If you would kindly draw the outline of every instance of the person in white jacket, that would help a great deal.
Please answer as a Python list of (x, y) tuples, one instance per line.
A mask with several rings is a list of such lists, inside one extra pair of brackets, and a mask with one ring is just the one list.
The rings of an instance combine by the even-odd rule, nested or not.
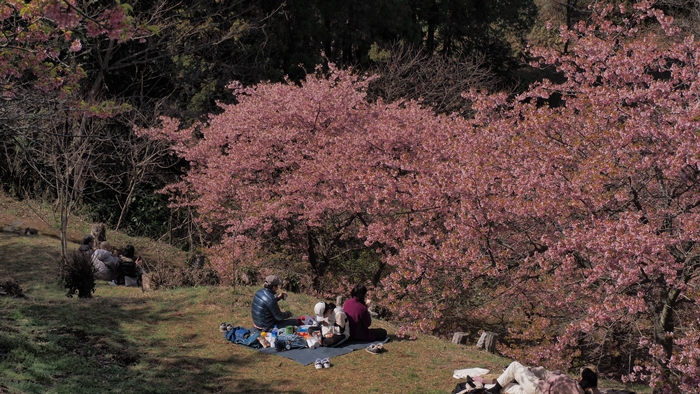
[(105, 241), (100, 243), (99, 248), (94, 251), (91, 258), (94, 269), (94, 279), (101, 280), (112, 281), (116, 276), (118, 269), (119, 259), (109, 242)]
[(350, 335), (349, 325), (347, 323), (347, 317), (342, 307), (337, 307), (332, 303), (319, 302), (314, 309), (318, 321), (321, 325), (322, 341), (322, 345), (328, 347), (334, 347), (346, 342)]

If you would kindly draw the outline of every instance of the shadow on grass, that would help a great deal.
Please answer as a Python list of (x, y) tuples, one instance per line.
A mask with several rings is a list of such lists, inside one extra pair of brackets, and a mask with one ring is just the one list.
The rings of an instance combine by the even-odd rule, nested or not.
[(90, 299), (66, 298), (56, 284), (54, 247), (28, 242), (24, 239), (8, 238), (4, 235), (1, 241), (3, 255), (13, 257), (0, 263), (0, 276), (13, 276), (23, 286), (44, 287), (48, 290), (36, 290), (34, 295), (24, 299), (0, 297), (0, 380), (8, 391), (76, 393), (115, 392), (165, 393), (231, 392), (240, 393), (294, 393), (299, 391), (279, 390), (290, 382), (284, 378), (272, 378), (263, 374), (251, 378), (250, 367), (259, 363), (260, 355), (255, 352), (244, 352), (225, 358), (206, 357), (195, 355), (205, 338), (197, 338), (197, 330), (178, 330), (178, 326), (193, 323), (177, 311), (182, 300), (176, 297), (155, 304), (139, 298), (101, 296)]

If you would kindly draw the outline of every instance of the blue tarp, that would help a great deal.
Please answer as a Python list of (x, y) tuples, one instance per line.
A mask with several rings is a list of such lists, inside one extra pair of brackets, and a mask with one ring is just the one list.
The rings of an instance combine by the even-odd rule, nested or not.
[(259, 352), (278, 355), (295, 361), (303, 365), (308, 365), (314, 363), (317, 358), (330, 358), (349, 353), (355, 350), (360, 350), (366, 348), (369, 344), (376, 343), (385, 343), (389, 341), (388, 337), (382, 341), (358, 342), (351, 341), (342, 344), (337, 347), (320, 347), (313, 349), (308, 348), (300, 349), (293, 349), (285, 351), (277, 351), (273, 348), (266, 348), (258, 349)]

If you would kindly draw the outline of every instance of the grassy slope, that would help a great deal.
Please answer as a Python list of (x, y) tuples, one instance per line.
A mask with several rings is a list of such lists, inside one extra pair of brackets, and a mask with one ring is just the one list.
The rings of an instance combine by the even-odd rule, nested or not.
[[(99, 282), (92, 300), (66, 299), (64, 290), (58, 287), (55, 273), (59, 242), (47, 229), (40, 229), (43, 235), (32, 237), (6, 232), (0, 233), (0, 279), (10, 275), (17, 280), (26, 294), (25, 298), (0, 297), (0, 393), (91, 393), (100, 392), (185, 393), (215, 392), (234, 393), (303, 393), (319, 391), (365, 393), (449, 393), (458, 381), (451, 377), (453, 370), (477, 366), (499, 371), (510, 361), (429, 336), (413, 341), (394, 340), (385, 346), (389, 352), (379, 355), (358, 351), (332, 359), (333, 367), (328, 370), (315, 370), (313, 365), (302, 366), (286, 358), (263, 354), (226, 342), (218, 330), (220, 321), (251, 327), (249, 303), (256, 288), (206, 287), (147, 292), (131, 288), (115, 287)], [(316, 299), (308, 296), (293, 294), (282, 306), (298, 314), (311, 314)], [(19, 215), (27, 215), (17, 203), (0, 200), (0, 228), (16, 221)], [(146, 242), (107, 233), (117, 248), (128, 242), (146, 246)], [(77, 220), (73, 239), (78, 240), (89, 227)], [(163, 247), (159, 253), (173, 260), (177, 254)], [(387, 328), (391, 335), (395, 330), (388, 324), (377, 320), (376, 325)], [(33, 222), (27, 217), (23, 217), (24, 223)]]

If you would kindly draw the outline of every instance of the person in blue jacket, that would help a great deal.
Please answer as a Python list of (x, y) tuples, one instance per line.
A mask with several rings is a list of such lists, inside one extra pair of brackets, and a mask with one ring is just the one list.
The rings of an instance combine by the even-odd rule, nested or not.
[(297, 320), (293, 318), (290, 311), (281, 311), (277, 301), (286, 299), (286, 293), (276, 294), (282, 284), (281, 280), (275, 275), (268, 275), (265, 280), (264, 287), (256, 292), (252, 304), (251, 314), (253, 319), (253, 323), (256, 328), (262, 331), (270, 331), (275, 325), (279, 328), (290, 326), (298, 326)]

